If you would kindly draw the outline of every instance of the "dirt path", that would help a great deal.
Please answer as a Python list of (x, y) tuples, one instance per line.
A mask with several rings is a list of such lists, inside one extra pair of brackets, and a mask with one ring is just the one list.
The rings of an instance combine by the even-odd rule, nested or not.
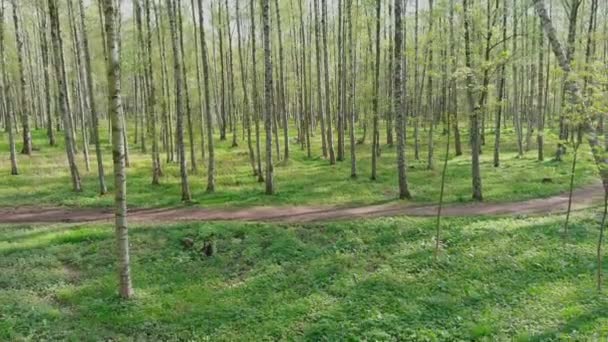
[[(148, 223), (182, 221), (206, 221), (219, 220), (242, 221), (287, 222), (297, 223), (376, 217), (401, 216), (436, 216), (437, 205), (418, 205), (390, 202), (392, 203), (354, 207), (318, 206), (256, 207), (232, 209), (178, 208), (134, 209), (129, 212), (129, 220)], [(552, 197), (507, 203), (484, 203), (454, 204), (443, 207), (443, 215), (451, 217), (460, 216), (515, 215), (551, 214), (566, 211), (569, 196), (566, 193)], [(113, 209), (85, 208), (48, 208), (23, 207), (19, 208), (0, 208), (0, 224), (48, 223), (109, 221), (113, 219)], [(573, 209), (577, 210), (589, 207), (603, 199), (603, 186), (598, 183), (578, 189), (574, 192)]]

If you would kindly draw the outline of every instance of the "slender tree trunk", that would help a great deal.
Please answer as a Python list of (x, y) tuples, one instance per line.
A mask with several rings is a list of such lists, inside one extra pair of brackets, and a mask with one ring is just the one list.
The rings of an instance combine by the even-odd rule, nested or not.
[(571, 171), (570, 175), (569, 188), (568, 204), (564, 226), (564, 236), (567, 236), (568, 232), (570, 217), (572, 205), (574, 188), (575, 174), (577, 164), (579, 144), (575, 144), (574, 147), (573, 158), (571, 166)]
[(20, 24), (20, 19), (18, 15), (19, 6), (17, 0), (12, 0), (13, 17), (16, 41), (17, 55), (19, 73), (20, 87), (21, 85), (20, 94), (19, 112), (21, 113), (23, 144), (21, 152), (23, 154), (31, 155), (32, 151), (32, 140), (28, 110), (28, 99), (27, 85), (24, 67), (24, 50), (23, 33)]
[(371, 157), (371, 180), (377, 180), (377, 162), (379, 147), (379, 133), (378, 129), (379, 113), (379, 88), (380, 66), (380, 43), (381, 9), (381, 0), (376, 0), (376, 39), (374, 80), (373, 95), (374, 93), (373, 102), (373, 137)]
[[(143, 31), (141, 27), (141, 18), (137, 19), (138, 23), (138, 27), (141, 50), (145, 60), (144, 63), (147, 87), (145, 87), (146, 93), (146, 106), (151, 130), (150, 134), (152, 139), (152, 184), (157, 185), (160, 181), (161, 171), (157, 132), (156, 97), (156, 89), (153, 70), (152, 57), (152, 37), (150, 11), (150, 7), (149, 0), (144, 0), (144, 8), (146, 24), (145, 46)], [(141, 8), (139, 0), (135, 0), (135, 6)], [(141, 15), (136, 14), (136, 17)]]
[(604, 198), (604, 208), (600, 227), (600, 231), (598, 239), (597, 248), (597, 265), (598, 263), (597, 272), (597, 289), (600, 293), (602, 289), (602, 279), (603, 281), (602, 266), (603, 254), (602, 249), (604, 241), (604, 233), (606, 225), (606, 221), (608, 217), (608, 192), (606, 192)]
[[(570, 64), (574, 56), (576, 45), (577, 20), (579, 8), (582, 3), (582, 0), (572, 0), (569, 5), (569, 9), (568, 22), (569, 20), (567, 42), (565, 54), (566, 61)], [(556, 160), (561, 161), (563, 156), (566, 152), (566, 148), (562, 142), (563, 141), (567, 141), (569, 133), (567, 119), (562, 109), (560, 117), (560, 130), (558, 146), (556, 152)], [(565, 87), (569, 81), (564, 76), (562, 80), (563, 84), (561, 101), (562, 103), (561, 108), (563, 108), (567, 97), (565, 93), (569, 90)], [(534, 1), (535, 5), (536, 1)]]
[(480, 169), (479, 150), (480, 152), (479, 121), (479, 114), (480, 110), (479, 105), (475, 105), (474, 94), (474, 90), (475, 82), (472, 74), (473, 70), (472, 65), (470, 34), (469, 0), (463, 0), (464, 16), (465, 42), (465, 61), (466, 67), (468, 68), (466, 80), (467, 84), (467, 97), (469, 105), (470, 117), (471, 153), (472, 157), (472, 177), (473, 199), (480, 201), (483, 199), (482, 194), (482, 186)]
[[(284, 53), (282, 33), (280, 11), (279, 4), (279, 0), (275, 0), (276, 23), (279, 49), (279, 104), (282, 117), (284, 140), (284, 159), (285, 161), (289, 160), (290, 153), (289, 148), (289, 138), (288, 134), (289, 130), (286, 103), (285, 77), (284, 72)], [(322, 141), (325, 141), (324, 137)]]
[(543, 78), (544, 60), (544, 36), (543, 31), (541, 25), (539, 32), (539, 43), (538, 49), (539, 53), (538, 56), (539, 60), (538, 73), (538, 78), (537, 109), (537, 137), (538, 161), (544, 161), (544, 135), (545, 117), (545, 113), (543, 93), (545, 83)]
[(196, 9), (195, 0), (191, 0), (191, 10), (193, 27), (193, 31), (195, 51), (196, 81), (197, 79), (197, 93), (200, 113), (198, 121), (199, 121), (199, 127), (201, 138), (201, 155), (204, 163), (205, 157), (205, 138), (204, 119), (203, 90), (203, 86), (201, 80), (201, 69), (200, 65), (199, 44), (199, 38), (197, 33), (196, 22)]
[(178, 22), (177, 16), (178, 16), (175, 0), (166, 0), (168, 10), (171, 35), (171, 39), (174, 58), (173, 57), (174, 71), (174, 82), (176, 91), (177, 137), (178, 158), (180, 165), (181, 190), (182, 196), (182, 201), (189, 202), (191, 199), (191, 195), (188, 181), (187, 164), (184, 142), (184, 134), (183, 119), (184, 115), (183, 94), (183, 80), (184, 70), (182, 66), (182, 60), (180, 45)]
[[(458, 112), (458, 90), (456, 81), (454, 77), (450, 77), (451, 101), (451, 113), (453, 118), (452, 123), (454, 134), (454, 138), (455, 156), (462, 156), (462, 148), (459, 125)], [(450, 0), (449, 18), (450, 44), (451, 72), (453, 73), (457, 70), (456, 51), (456, 40), (454, 36), (454, 0)]]
[(302, 115), (303, 119), (302, 121), (304, 129), (305, 145), (307, 148), (307, 157), (311, 159), (310, 136), (310, 109), (308, 103), (308, 91), (306, 57), (306, 40), (304, 26), (304, 15), (302, 3), (303, 0), (299, 0), (298, 3), (299, 7), (300, 23), (301, 53), (301, 72), (302, 94)]
[[(607, 120), (608, 120), (606, 112), (602, 117), (604, 121), (603, 129), (601, 133), (604, 135), (604, 149), (608, 151), (608, 124)], [(603, 61), (604, 65), (608, 65), (608, 39), (605, 39), (603, 45)], [(603, 30), (603, 36), (608, 38), (608, 14), (605, 15)], [(606, 86), (605, 90), (608, 90), (608, 86)]]
[[(348, 34), (348, 58), (349, 64), (348, 71), (350, 72), (350, 76), (348, 79), (348, 94), (347, 111), (346, 111), (349, 123), (350, 152), (351, 162), (351, 178), (357, 178), (356, 150), (355, 131), (355, 93), (355, 60), (353, 54), (353, 23), (352, 4), (352, 0), (346, 0), (346, 9), (348, 20), (347, 32)], [(395, 0), (400, 1), (402, 0)]]
[(46, 120), (47, 136), (48, 137), (50, 146), (55, 146), (56, 143), (55, 138), (55, 133), (53, 127), (53, 121), (50, 78), (50, 64), (48, 44), (48, 17), (46, 12), (44, 9), (40, 8), (38, 12), (40, 24), (40, 40), (44, 83), (45, 95), (44, 93), (45, 105), (44, 107)]
[[(303, 36), (301, 29), (297, 35), (296, 32), (296, 28), (292, 27), (292, 34), (293, 38), (296, 43), (292, 50), (293, 60), (295, 61), (294, 68), (297, 97), (297, 113), (295, 118), (298, 134), (298, 141), (300, 144), (302, 150), (304, 150), (306, 146), (306, 118), (304, 114), (305, 112), (305, 95), (303, 90), (304, 86), (303, 70), (302, 65), (302, 57), (305, 55), (298, 52), (298, 48), (302, 43), (301, 41)], [(299, 5), (300, 1), (298, 1)]]
[[(74, 13), (72, 0), (67, 0), (68, 14), (68, 19), (70, 23), (70, 28), (74, 50), (74, 59), (76, 68), (74, 85), (75, 91), (75, 101), (78, 101), (80, 116), (80, 121), (83, 146), (83, 152), (86, 170), (88, 172), (90, 171), (90, 167), (87, 130), (86, 124), (85, 113), (89, 112), (88, 102), (85, 98), (86, 88), (86, 82), (83, 68), (80, 39), (76, 26), (76, 22)], [(74, 130), (77, 130), (74, 125)]]
[(419, 132), (420, 102), (421, 102), (418, 90), (420, 86), (419, 83), (418, 67), (419, 63), (419, 0), (415, 0), (415, 14), (414, 18), (415, 22), (414, 29), (414, 74), (414, 102), (413, 100), (414, 108), (414, 152), (415, 160), (420, 160), (419, 153)]
[(234, 72), (233, 61), (232, 38), (232, 33), (230, 25), (230, 12), (228, 2), (228, 0), (225, 0), (226, 31), (227, 39), (227, 62), (228, 66), (226, 79), (228, 80), (229, 94), (227, 99), (228, 105), (228, 118), (230, 122), (230, 127), (232, 135), (232, 147), (238, 147), (236, 125), (237, 117), (235, 102), (235, 91)]
[[(98, 172), (99, 190), (101, 196), (107, 192), (107, 187), (105, 182), (105, 178), (101, 146), (101, 142), (99, 136), (99, 116), (97, 110), (97, 106), (95, 98), (94, 85), (92, 75), (92, 66), (88, 40), (88, 36), (86, 28), (85, 16), (83, 0), (79, 0), (80, 24), (80, 29), (82, 33), (82, 39), (85, 68), (88, 96), (91, 113), (91, 125), (92, 137), (94, 141)], [(50, 104), (50, 98), (46, 100)]]
[(335, 165), (336, 160), (333, 142), (332, 116), (331, 113), (331, 99), (330, 76), (327, 36), (327, 0), (321, 0), (322, 14), (321, 21), (321, 25), (323, 32), (322, 36), (323, 44), (323, 53), (325, 100), (325, 113), (327, 124), (327, 146), (329, 157), (330, 165)]
[(209, 78), (210, 79), (208, 57), (208, 50), (205, 37), (203, 4), (203, 0), (198, 0), (199, 22), (199, 34), (201, 46), (204, 88), (205, 100), (205, 123), (207, 127), (208, 168), (207, 171), (207, 192), (215, 192), (215, 160), (213, 134), (212, 115), (210, 105), (211, 100)]
[(324, 157), (327, 158), (328, 154), (325, 121), (325, 115), (323, 106), (322, 87), (321, 75), (322, 71), (321, 48), (320, 25), (318, 6), (318, 0), (314, 0), (313, 3), (314, 8), (315, 28), (315, 48), (316, 56), (317, 96), (317, 106), (320, 118), (321, 125), (322, 147), (322, 152)]
[(115, 19), (117, 9), (113, 0), (104, 0), (105, 28), (107, 40), (107, 49), (109, 57), (107, 66), (108, 98), (108, 106), (112, 128), (112, 139), (115, 189), (115, 220), (118, 260), (119, 294), (124, 299), (131, 299), (134, 294), (131, 278), (127, 217), (127, 191), (125, 165), (125, 150), (123, 134), (123, 120), (119, 117), (122, 111), (121, 86), (121, 76), (120, 57), (117, 39), (121, 38), (115, 23)]
[(152, 4), (157, 25), (157, 39), (160, 47), (159, 54), (161, 64), (162, 90), (163, 95), (161, 98), (161, 106), (163, 114), (162, 117), (164, 128), (164, 136), (166, 141), (167, 149), (166, 147), (167, 159), (166, 157), (167, 162), (174, 162), (174, 151), (175, 151), (172, 126), (172, 118), (170, 100), (170, 89), (167, 62), (166, 64), (167, 58), (165, 44), (162, 16), (159, 15), (155, 0), (153, 0)]
[[(11, 101), (9, 96), (7, 96), (0, 100), (0, 111), (3, 115), (6, 121), (6, 129), (8, 133), (9, 147), (10, 158), (11, 166), (11, 175), (18, 175), (19, 171), (17, 161), (15, 141), (14, 133), (13, 124), (14, 119), (11, 112), (12, 110)], [(4, 75), (4, 70), (3, 72), (3, 82), (7, 86), (0, 84), (0, 94), (4, 95), (8, 94), (10, 90), (8, 86), (9, 83)], [(4, 61), (4, 59), (0, 59), (0, 61)]]
[(402, 109), (402, 57), (401, 59), (403, 35), (402, 26), (402, 9), (401, 4), (402, 0), (394, 0), (395, 17), (394, 38), (394, 60), (393, 58), (394, 71), (393, 91), (394, 97), (394, 108), (397, 130), (397, 167), (398, 173), (399, 195), (399, 199), (407, 199), (411, 198), (407, 182), (405, 147), (405, 113)]
[(265, 75), (265, 112), (264, 123), (266, 138), (266, 194), (270, 195), (274, 194), (274, 185), (272, 151), (272, 141), (273, 93), (273, 76), (272, 72), (271, 47), (270, 39), (271, 35), (270, 28), (270, 7), (269, 0), (262, 0), (263, 36)]
[(82, 190), (80, 177), (75, 159), (74, 144), (70, 119), (67, 93), (65, 65), (63, 51), (63, 41), (61, 35), (60, 25), (57, 5), (56, 0), (49, 0), (48, 5), (50, 14), (51, 32), (51, 38), (55, 59), (55, 76), (58, 82), (59, 94), (58, 103), (62, 114), (65, 140), (65, 145), (72, 182), (73, 190), (79, 192)]
[(254, 119), (255, 123), (256, 144), (257, 164), (257, 170), (258, 182), (264, 182), (264, 177), (261, 164), (261, 150), (260, 143), (261, 145), (259, 122), (259, 112), (260, 108), (258, 99), (257, 86), (257, 63), (256, 48), (257, 50), (256, 42), (255, 13), (254, 0), (250, 0), (250, 9), (251, 31), (251, 42), (252, 64), (252, 90)]
[(435, 251), (434, 256), (436, 261), (439, 253), (440, 243), (441, 221), (443, 205), (445, 185), (448, 166), (449, 159), (450, 141), (450, 134), (449, 123), (450, 117), (448, 114), (447, 119), (448, 123), (447, 124), (448, 128), (446, 132), (446, 144), (445, 155), (444, 159), (443, 164), (440, 189), (439, 200), (437, 212), (436, 226), (435, 247)]
[(4, 36), (4, 23), (5, 5), (4, 0), (0, 0), (0, 96), (2, 97), (0, 100), (0, 106), (5, 118), (6, 129), (8, 133), (10, 158), (11, 164), (11, 175), (19, 175), (16, 152), (13, 125), (13, 120), (10, 91), (10, 86), (11, 82), (8, 80), (6, 67)]
[[(387, 8), (387, 15), (389, 18), (388, 23), (389, 21), (388, 27), (384, 33), (389, 42), (385, 56), (385, 60), (387, 61), (388, 67), (386, 71), (386, 92), (389, 99), (395, 96), (393, 83), (394, 75), (393, 55), (394, 53), (394, 39), (392, 39), (393, 23), (390, 18), (394, 14), (392, 2), (389, 0)], [(386, 136), (386, 143), (388, 147), (394, 147), (394, 139), (393, 134), (394, 128), (393, 119), (393, 108), (389, 105), (387, 110), (385, 112)]]
[[(236, 3), (237, 29), (237, 36), (239, 60), (243, 93), (243, 99), (244, 111), (243, 116), (244, 124), (247, 136), (248, 153), (250, 162), (254, 176), (257, 175), (257, 171), (255, 163), (255, 156), (252, 144), (251, 129), (251, 117), (252, 107), (249, 98), (246, 82), (244, 58), (243, 57), (243, 50), (241, 40), (241, 22), (239, 2), (238, 0)], [(289, 146), (286, 139), (285, 147), (286, 151), (285, 159), (287, 160), (289, 155)], [(287, 121), (285, 121), (285, 125), (287, 125)]]
[(346, 79), (345, 70), (345, 66), (344, 31), (344, 17), (342, 9), (342, 0), (338, 0), (338, 25), (337, 38), (338, 50), (337, 57), (338, 89), (337, 99), (338, 103), (337, 118), (338, 144), (337, 161), (344, 161), (344, 131), (345, 105), (345, 91), (346, 93), (345, 84)]
[[(517, 63), (513, 63), (513, 100), (512, 111), (515, 129), (518, 152), (518, 157), (523, 157), (523, 139), (521, 118), (520, 94), (519, 90), (521, 86), (519, 82), (519, 75), (520, 69)], [(518, 27), (518, 12), (516, 0), (513, 0), (513, 49), (513, 53), (516, 54), (518, 50), (517, 41), (518, 41), (517, 36), (519, 34)]]
[[(428, 43), (427, 48), (428, 68), (430, 69), (428, 73), (427, 96), (426, 110), (429, 121), (428, 142), (427, 169), (432, 170), (434, 167), (434, 137), (435, 115), (433, 103), (433, 53), (433, 45)], [(429, 0), (429, 24), (428, 35), (433, 36), (433, 0)]]
[[(504, 98), (506, 77), (505, 78), (506, 65), (503, 61), (500, 66), (500, 76), (498, 88), (498, 105), (495, 122), (495, 137), (493, 161), (494, 167), (500, 167), (500, 153), (501, 131), (501, 125), (503, 109), (505, 106), (503, 103)], [(508, 15), (507, 10), (507, 0), (503, 0), (502, 34), (502, 39), (503, 51), (507, 53), (507, 19)]]
[(478, 115), (481, 114), (481, 124), (479, 128), (479, 133), (480, 141), (478, 154), (481, 154), (481, 149), (484, 144), (485, 146), (485, 117), (489, 111), (489, 107), (488, 103), (489, 93), (490, 71), (488, 66), (491, 61), (491, 56), (493, 31), (492, 29), (495, 23), (497, 16), (493, 14), (498, 11), (499, 2), (496, 0), (494, 11), (492, 11), (492, 3), (487, 1), (486, 13), (487, 11), (487, 19), (485, 39), (485, 43), (484, 61), (483, 78), (480, 98), (478, 106), (480, 110)]
[(35, 54), (32, 50), (34, 49), (34, 45), (31, 41), (27, 29), (24, 30), (25, 46), (25, 56), (27, 60), (27, 68), (29, 75), (30, 82), (29, 83), (29, 91), (31, 98), (29, 102), (30, 106), (27, 110), (33, 115), (34, 129), (38, 130), (40, 126), (40, 111), (38, 107), (38, 100), (40, 92), (38, 89), (39, 85), (36, 79), (36, 74), (34, 73), (33, 60), (35, 58)]
[(184, 30), (181, 0), (176, 0), (176, 11), (179, 45), (180, 52), (182, 60), (181, 62), (181, 66), (183, 74), (183, 92), (185, 101), (185, 105), (189, 142), (190, 152), (191, 168), (192, 172), (197, 172), (197, 166), (194, 139), (194, 126), (192, 118), (191, 102), (190, 101), (188, 81), (187, 75), (188, 76), (185, 54), (183, 32)]
[[(118, 0), (115, 0), (115, 4), (116, 12), (115, 10), (116, 21), (115, 23), (117, 28), (116, 30), (118, 38), (117, 39), (117, 47), (119, 58), (122, 58), (122, 41), (121, 37), (122, 25), (122, 17), (121, 6), (122, 2)], [(125, 161), (125, 166), (130, 168), (129, 144), (128, 137), (128, 127), (126, 117), (124, 110), (122, 106), (120, 106), (120, 117), (123, 123), (124, 128), (122, 131), (124, 143)]]
[(220, 140), (226, 140), (227, 120), (227, 109), (226, 86), (224, 50), (224, 46), (223, 27), (221, 12), (221, 1), (219, 6), (218, 13), (219, 23), (217, 24), (219, 48), (220, 70), (221, 83), (220, 88), (220, 94), (221, 98), (220, 107), (221, 110), (220, 115), (219, 125), (220, 129)]

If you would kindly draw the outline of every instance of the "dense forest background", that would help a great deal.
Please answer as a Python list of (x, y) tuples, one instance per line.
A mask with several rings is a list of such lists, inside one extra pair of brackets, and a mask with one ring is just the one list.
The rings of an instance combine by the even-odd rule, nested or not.
[[(600, 1), (567, 0), (542, 3), (573, 69), (566, 75), (533, 7), (538, 2), (507, 0), (470, 1), (418, 0), (395, 2), (348, 0), (338, 1), (268, 1), (267, 19), (260, 1), (138, 1), (118, 3), (119, 44), (124, 133), (128, 164), (129, 143), (152, 155), (152, 183), (159, 183), (164, 163), (181, 161), (182, 198), (189, 200), (187, 170), (207, 172), (207, 191), (215, 190), (214, 134), (234, 145), (246, 144), (252, 174), (267, 182), (265, 192), (274, 193), (274, 164), (288, 161), (291, 149), (303, 148), (310, 159), (319, 153), (330, 162), (350, 160), (352, 177), (359, 176), (355, 145), (370, 144), (371, 152), (369, 177), (376, 178), (381, 146), (396, 146), (401, 198), (408, 197), (406, 159), (424, 160), (428, 169), (434, 169), (445, 137), (451, 132), (454, 154), (471, 153), (473, 198), (483, 199), (478, 153), (493, 153), (494, 166), (500, 165), (501, 130), (513, 130), (518, 154), (537, 149), (538, 159), (561, 158), (569, 145), (577, 149), (588, 118), (603, 132), (603, 119), (607, 49), (607, 7)], [(3, 1), (3, 86), (2, 125), (14, 132), (15, 151), (31, 154), (31, 130), (47, 129), (48, 143), (54, 145), (62, 129), (69, 131), (68, 155), (82, 154), (87, 169), (98, 167), (100, 193), (105, 192), (100, 131), (109, 130), (105, 72), (108, 55), (101, 2), (57, 1), (58, 32), (49, 29), (50, 15), (46, 1)], [(582, 79), (585, 102), (571, 106), (564, 95), (570, 78)], [(80, 189), (77, 162), (70, 162), (74, 189)], [(59, 80), (52, 67), (62, 64), (65, 69), (65, 81)], [(405, 158), (405, 144), (412, 142), (413, 158)], [(66, 104), (65, 119), (59, 94), (63, 88)], [(557, 145), (545, 146), (546, 137), (556, 137)], [(52, 45), (61, 37), (58, 51)], [(16, 173), (18, 157), (13, 157)]]

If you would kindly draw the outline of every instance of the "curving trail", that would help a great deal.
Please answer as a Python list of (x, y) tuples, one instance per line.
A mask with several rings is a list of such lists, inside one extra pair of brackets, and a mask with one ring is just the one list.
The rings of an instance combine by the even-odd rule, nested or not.
[[(227, 209), (184, 208), (182, 207), (172, 208), (134, 209), (129, 211), (129, 222), (156, 223), (180, 221), (211, 221), (215, 220), (299, 223), (377, 217), (402, 216), (434, 216), (437, 212), (437, 205), (416, 205), (397, 202), (356, 207), (314, 206), (258, 207)], [(447, 217), (501, 215), (532, 215), (560, 213), (567, 210), (568, 194), (564, 193), (553, 197), (506, 203), (482, 203), (452, 204), (443, 207), (442, 215)], [(16, 224), (109, 221), (114, 218), (112, 208), (55, 208), (23, 207), (19, 208), (0, 208), (0, 224)], [(604, 194), (604, 189), (600, 182), (574, 190), (572, 210), (578, 210), (590, 207), (602, 201)]]

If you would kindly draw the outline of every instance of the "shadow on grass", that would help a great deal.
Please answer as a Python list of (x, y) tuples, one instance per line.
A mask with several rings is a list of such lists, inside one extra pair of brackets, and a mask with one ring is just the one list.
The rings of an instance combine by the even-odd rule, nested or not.
[[(14, 260), (20, 260), (24, 273), (33, 266), (27, 259), (39, 255), (52, 260), (67, 260), (81, 271), (81, 283), (50, 289), (75, 316), (59, 315), (52, 318), (50, 327), (34, 326), (34, 337), (43, 332), (56, 336), (67, 329), (72, 337), (98, 336), (103, 338), (196, 339), (250, 340), (291, 338), (336, 340), (345, 339), (465, 339), (515, 337), (528, 329), (545, 332), (534, 336), (542, 340), (577, 330), (580, 336), (590, 336), (597, 331), (601, 316), (606, 313), (605, 303), (595, 305), (595, 292), (584, 290), (592, 284), (596, 225), (586, 212), (576, 216), (571, 243), (566, 250), (560, 234), (560, 217), (525, 219), (448, 219), (442, 237), (446, 246), (437, 262), (433, 261), (433, 220), (396, 218), (310, 225), (282, 225), (230, 223), (195, 223), (137, 227), (131, 230), (133, 273), (137, 296), (132, 302), (122, 302), (116, 299), (113, 242), (110, 227), (84, 228), (64, 232), (52, 230), (50, 239), (35, 235), (20, 237), (15, 243), (32, 243), (42, 239), (42, 244), (3, 255), (5, 267), (17, 267)], [(203, 258), (197, 250), (184, 250), (179, 242), (185, 237), (191, 237), (198, 243), (212, 237), (217, 244), (217, 256)], [(546, 290), (571, 287), (580, 295), (563, 299)], [(562, 310), (581, 306), (584, 313), (572, 319), (563, 319)], [(7, 313), (19, 321), (27, 318), (16, 309)], [(22, 332), (19, 324), (10, 327), (15, 337)], [(541, 306), (543, 310), (525, 310), (528, 305)]]

